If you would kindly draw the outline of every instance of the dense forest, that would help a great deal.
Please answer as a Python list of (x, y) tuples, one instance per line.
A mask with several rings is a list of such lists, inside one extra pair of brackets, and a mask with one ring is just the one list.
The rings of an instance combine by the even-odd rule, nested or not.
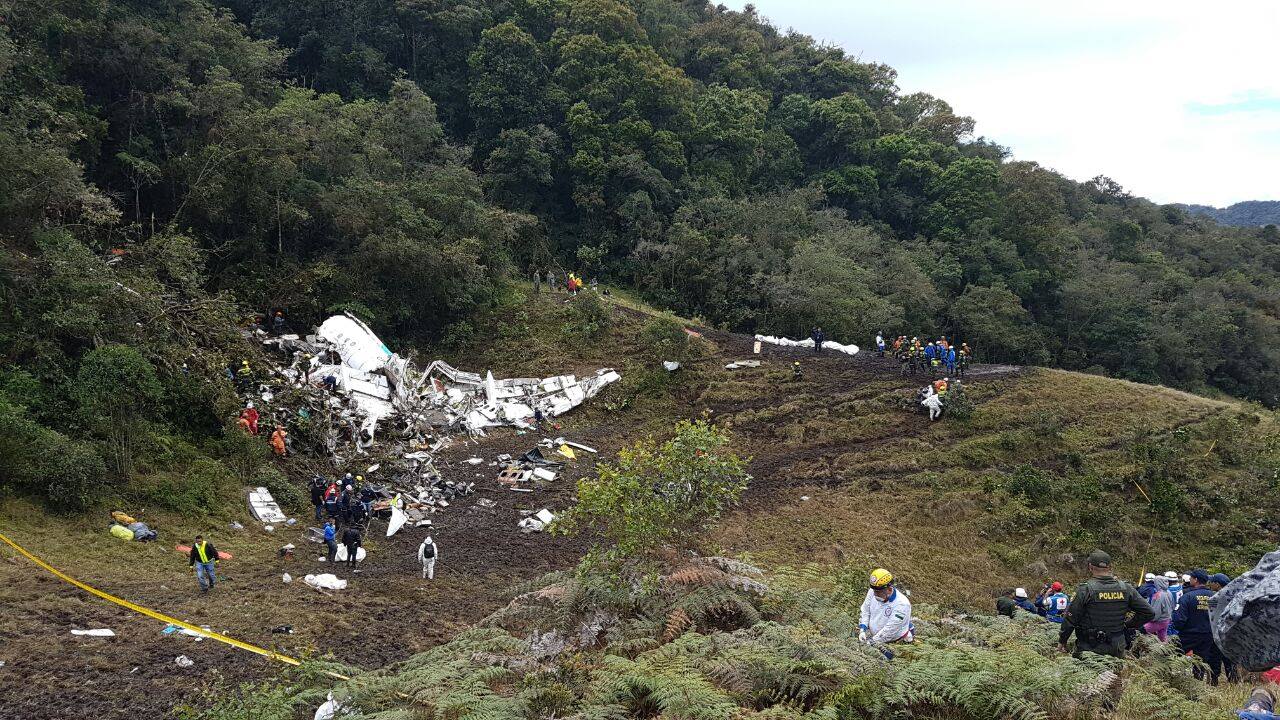
[(48, 491), (60, 505), (83, 505), (93, 478), (134, 473), (132, 448), (147, 443), (155, 467), (237, 452), (221, 428), (236, 402), (222, 371), (245, 350), (236, 326), (249, 313), (283, 307), (296, 328), (343, 308), (361, 314), (392, 342), (448, 343), (471, 332), (468, 317), (510, 295), (510, 279), (548, 268), (572, 269), (634, 290), (653, 303), (731, 330), (801, 334), (817, 323), (835, 340), (865, 344), (876, 334), (951, 335), (974, 345), (980, 360), (1055, 365), (1196, 390), (1215, 389), (1275, 406), (1280, 399), (1280, 334), (1276, 291), (1280, 238), (1275, 228), (1232, 229), (1133, 197), (1105, 176), (1080, 184), (1030, 162), (1015, 162), (938, 97), (898, 93), (893, 70), (768, 25), (751, 8), (737, 13), (701, 0), (332, 0), (176, 0), (0, 1), (0, 428), (0, 468), (14, 486), (55, 481)]
[(1280, 201), (1244, 201), (1221, 208), (1204, 205), (1184, 205), (1180, 204), (1176, 206), (1192, 214), (1208, 217), (1223, 225), (1247, 227), (1257, 227), (1280, 224)]

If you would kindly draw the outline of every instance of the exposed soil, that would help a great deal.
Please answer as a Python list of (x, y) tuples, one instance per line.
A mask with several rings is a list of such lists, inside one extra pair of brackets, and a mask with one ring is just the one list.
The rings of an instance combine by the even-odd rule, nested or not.
[[(488, 463), (503, 452), (518, 457), (545, 435), (500, 429), (478, 442), (457, 444), (441, 454), (439, 466), (447, 479), (476, 481), (477, 492), (435, 515), (431, 532), (441, 548), (434, 582), (421, 579), (415, 549), (429, 530), (407, 527), (393, 538), (382, 537), (386, 522), (373, 521), (368, 560), (354, 573), (342, 567), (336, 573), (351, 580), (350, 589), (325, 595), (303, 585), (302, 575), (329, 570), (316, 559), (322, 548), (302, 538), (309, 517), (270, 536), (255, 525), (237, 533), (209, 526), (216, 543), (238, 557), (222, 565), (223, 584), (201, 598), (181, 556), (171, 552), (173, 533), (144, 550), (111, 540), (97, 527), (85, 525), (69, 539), (54, 541), (39, 532), (39, 525), (66, 534), (53, 520), (17, 529), (14, 538), (53, 564), (115, 595), (241, 639), (297, 656), (327, 655), (352, 667), (373, 668), (398, 661), (443, 641), (502, 606), (507, 589), (514, 583), (575, 564), (586, 549), (585, 541), (516, 531), (522, 510), (559, 509), (570, 504), (575, 481), (636, 437), (634, 430), (609, 421), (606, 411), (566, 417), (563, 430), (549, 428), (546, 437), (563, 436), (598, 449), (599, 455), (583, 453), (556, 480), (529, 494), (506, 490), (494, 480), (498, 469)], [(160, 718), (182, 703), (202, 704), (201, 692), (272, 677), (280, 665), (213, 641), (161, 634), (163, 624), (89, 596), (0, 547), (0, 719)], [(901, 376), (896, 363), (864, 352), (857, 357), (764, 345), (760, 357), (766, 365), (727, 376), (718, 369), (732, 360), (751, 358), (751, 338), (703, 329), (715, 349), (704, 361), (710, 381), (682, 389), (677, 400), (691, 418), (708, 409), (713, 418), (728, 418), (752, 462), (753, 483), (743, 500), (746, 507), (767, 507), (774, 495), (792, 486), (848, 482), (836, 473), (823, 479), (823, 465), (844, 452), (923, 432), (930, 422), (906, 403), (926, 380)], [(799, 399), (798, 412), (837, 407), (857, 388), (875, 383), (879, 402), (903, 402), (900, 425), (863, 440), (783, 442), (770, 423), (753, 421), (749, 415)], [(77, 551), (79, 544), (106, 544), (111, 557), (134, 552), (132, 564), (88, 561)], [(739, 399), (701, 398), (722, 379), (756, 386)], [(979, 367), (970, 374), (975, 384), (1019, 372), (1010, 366)], [(110, 639), (72, 637), (71, 627), (111, 627), (119, 636)], [(275, 549), (290, 541), (299, 548), (293, 561), (277, 558)], [(789, 367), (794, 360), (801, 360), (804, 378), (793, 382)], [(194, 666), (183, 670), (174, 663), (178, 654), (192, 658)], [(271, 627), (293, 625), (294, 634), (272, 634)], [(296, 578), (291, 585), (280, 581), (284, 571)], [(468, 457), (484, 458), (483, 465), (465, 464)], [(481, 507), (479, 499), (493, 500), (493, 508)]]

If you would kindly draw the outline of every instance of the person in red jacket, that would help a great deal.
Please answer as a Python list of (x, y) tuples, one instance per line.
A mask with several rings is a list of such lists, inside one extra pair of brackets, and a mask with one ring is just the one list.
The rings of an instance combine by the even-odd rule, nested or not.
[(240, 415), (242, 422), (241, 426), (246, 428), (251, 435), (257, 436), (259, 431), (258, 426), (260, 416), (259, 412), (255, 409), (252, 402), (248, 402), (246, 406)]

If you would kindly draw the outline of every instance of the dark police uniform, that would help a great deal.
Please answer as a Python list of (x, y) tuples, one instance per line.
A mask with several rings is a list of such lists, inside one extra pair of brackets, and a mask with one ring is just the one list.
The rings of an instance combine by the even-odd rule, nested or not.
[[(1178, 641), (1183, 649), (1193, 653), (1204, 661), (1209, 667), (1211, 684), (1217, 686), (1223, 663), (1223, 657), (1213, 638), (1209, 616), (1209, 601), (1214, 592), (1202, 586), (1184, 592), (1175, 611), (1173, 625), (1178, 631)], [(1197, 677), (1202, 676), (1201, 671), (1196, 672)]]
[[(1130, 585), (1111, 576), (1093, 578), (1079, 586), (1064, 616), (1059, 641), (1065, 645), (1074, 631), (1077, 637), (1075, 654), (1090, 652), (1122, 657), (1127, 647), (1125, 629), (1139, 627), (1153, 619), (1155, 614), (1148, 602)], [(1089, 564), (1101, 568), (1110, 567), (1110, 558), (1105, 553), (1097, 552), (1090, 555)]]

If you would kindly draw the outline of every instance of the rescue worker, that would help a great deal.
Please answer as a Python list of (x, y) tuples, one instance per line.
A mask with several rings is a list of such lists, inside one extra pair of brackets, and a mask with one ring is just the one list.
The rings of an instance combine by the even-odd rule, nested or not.
[[(1209, 600), (1215, 594), (1206, 587), (1209, 576), (1202, 568), (1191, 571), (1190, 589), (1184, 590), (1173, 615), (1172, 625), (1178, 632), (1179, 642), (1183, 650), (1195, 655), (1203, 660), (1209, 668), (1209, 683), (1215, 687), (1218, 683), (1222, 668), (1222, 656), (1213, 638), (1209, 615), (1210, 606)], [(1195, 672), (1196, 678), (1204, 678), (1203, 670), (1197, 668)]]
[(317, 474), (312, 479), (309, 485), (310, 498), (314, 508), (315, 520), (319, 522), (322, 518), (322, 512), (324, 505), (324, 498), (326, 485), (326, 481), (324, 477)]
[(957, 358), (956, 349), (953, 347), (949, 347), (946, 352), (945, 361), (945, 365), (949, 374), (955, 374), (957, 367)]
[(1223, 573), (1215, 573), (1209, 577), (1207, 584), (1208, 588), (1215, 593), (1219, 591), (1224, 587), (1231, 582), (1231, 578)]
[(285, 322), (282, 311), (278, 310), (277, 309), (272, 320), (272, 331), (275, 336), (280, 336), (284, 334), (285, 328)]
[(359, 504), (354, 495), (353, 485), (346, 485), (338, 499), (338, 509), (339, 515), (343, 524), (347, 525), (351, 524), (352, 516), (351, 512), (353, 504)]
[(258, 425), (260, 417), (260, 413), (255, 408), (253, 402), (248, 402), (240, 415), (241, 420), (244, 420), (249, 433), (254, 436), (258, 436)]
[(434, 567), (439, 554), (438, 546), (434, 542), (431, 536), (427, 536), (418, 549), (418, 557), (422, 566), (422, 575), (424, 579), (434, 580)]
[(336, 518), (338, 513), (338, 499), (340, 492), (336, 482), (330, 482), (325, 489), (323, 497), (327, 517), (332, 520)]
[(1038, 615), (1035, 605), (1029, 599), (1028, 594), (1025, 588), (1019, 587), (1014, 590), (1014, 600), (1017, 607), (1033, 615)]
[[(1087, 652), (1123, 657), (1127, 646), (1125, 634), (1126, 627), (1136, 628), (1154, 619), (1154, 611), (1133, 587), (1116, 578), (1111, 571), (1112, 560), (1108, 554), (1100, 550), (1096, 550), (1087, 557), (1091, 579), (1079, 586), (1065, 613), (1059, 636), (1059, 647), (1062, 652), (1067, 652), (1067, 644), (1072, 634), (1076, 635), (1076, 655)], [(1133, 617), (1126, 621), (1126, 617), (1130, 612)]]
[(278, 456), (284, 457), (287, 452), (286, 437), (287, 439), (287, 432), (282, 425), (276, 425), (275, 429), (270, 438), (270, 444), (274, 453)]
[(356, 566), (358, 549), (361, 543), (361, 535), (358, 529), (353, 526), (349, 526), (343, 533), (342, 540), (346, 552), (348, 568), (353, 568)]
[(1168, 583), (1168, 588), (1175, 606), (1176, 607), (1180, 601), (1183, 590), (1183, 586), (1180, 577), (1176, 572), (1169, 570), (1163, 574)]
[(1055, 581), (1048, 587), (1049, 593), (1045, 598), (1042, 605), (1044, 618), (1055, 623), (1062, 623), (1064, 614), (1069, 606), (1070, 599), (1063, 591), (1063, 583)]
[(814, 343), (814, 347), (815, 353), (821, 353), (823, 343), (825, 339), (825, 336), (821, 328), (815, 326), (810, 333), (810, 338)]
[(911, 643), (914, 639), (914, 629), (911, 618), (911, 603), (905, 594), (896, 590), (893, 575), (883, 568), (877, 568), (870, 574), (868, 591), (860, 610), (859, 623), (859, 640), (875, 646), (893, 643)]
[(254, 375), (249, 363), (247, 360), (243, 360), (236, 372), (236, 382), (242, 391), (249, 389), (252, 386)]
[(215, 567), (218, 557), (218, 551), (213, 545), (205, 540), (202, 535), (196, 535), (189, 553), (189, 567), (194, 567), (199, 586), (202, 592), (206, 592), (216, 585)]
[(327, 547), (327, 562), (333, 563), (336, 557), (337, 547), (337, 528), (334, 520), (331, 516), (326, 522), (323, 533), (324, 541)]
[(1155, 614), (1154, 618), (1143, 626), (1143, 630), (1147, 634), (1156, 636), (1161, 643), (1166, 642), (1174, 608), (1171, 595), (1168, 590), (1168, 584), (1165, 578), (1152, 576), (1152, 586), (1154, 590), (1148, 600), (1152, 607)]
[[(1156, 576), (1152, 573), (1146, 573), (1144, 576), (1144, 583), (1138, 587), (1139, 594), (1143, 596), (1143, 598), (1149, 601), (1156, 590), (1156, 587), (1154, 581)], [(1167, 589), (1167, 582), (1166, 584), (1166, 591)]]
[(802, 378), (802, 374), (801, 365), (799, 361), (793, 362), (792, 370), (793, 376), (792, 374), (793, 381), (800, 381)]
[(921, 404), (928, 409), (930, 421), (935, 421), (942, 415), (942, 397), (935, 392), (931, 384), (927, 389), (925, 397), (922, 399)]
[(1013, 588), (1006, 588), (996, 600), (996, 610), (997, 614), (1012, 618), (1015, 614), (1018, 608), (1015, 598)]
[(882, 333), (877, 333), (875, 341), (878, 351), (879, 357), (885, 357), (886, 344)]

